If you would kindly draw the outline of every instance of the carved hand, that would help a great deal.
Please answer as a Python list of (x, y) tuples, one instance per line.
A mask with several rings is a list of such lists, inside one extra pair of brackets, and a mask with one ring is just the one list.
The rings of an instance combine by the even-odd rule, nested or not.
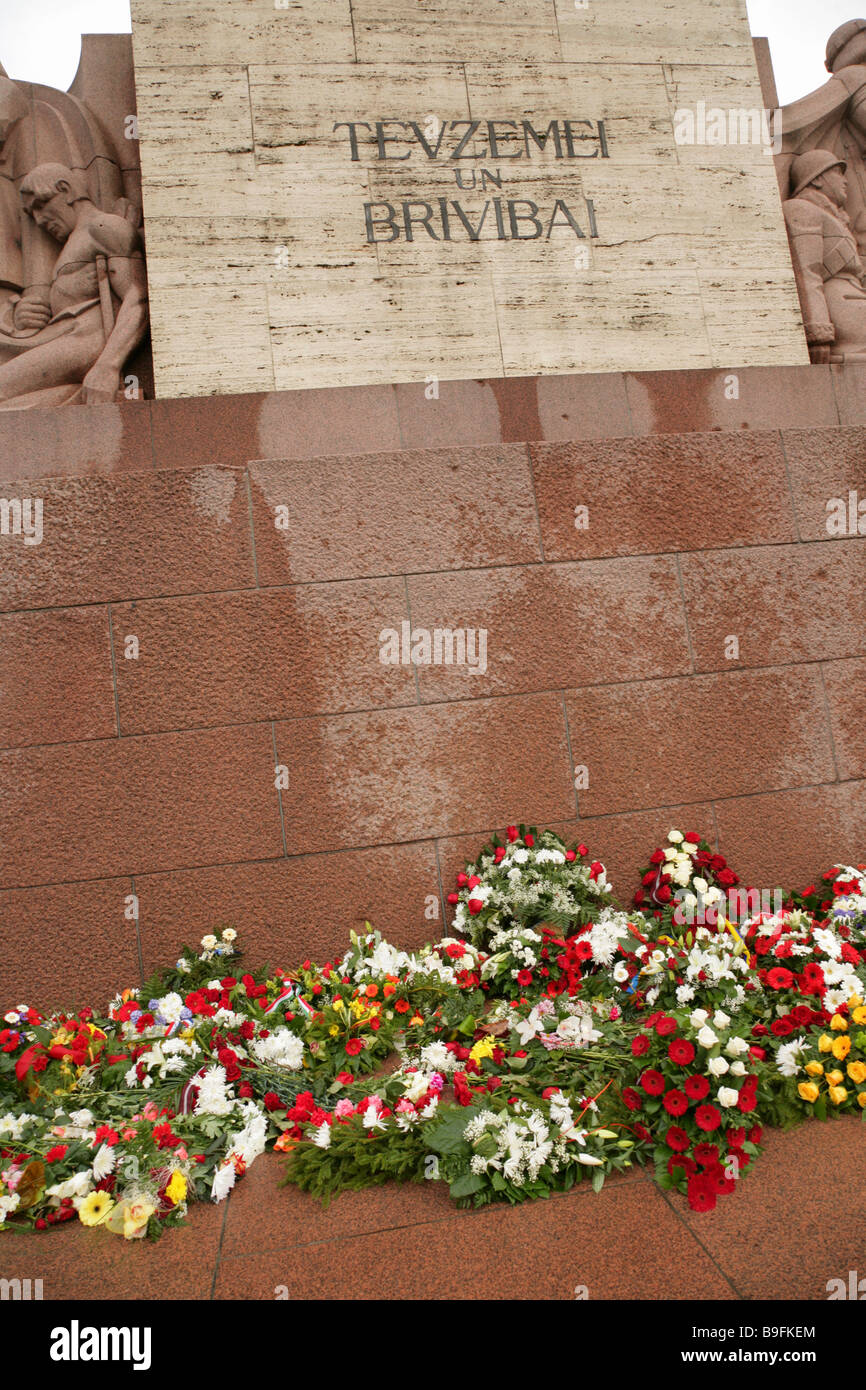
[(115, 402), (120, 386), (119, 374), (115, 368), (98, 361), (85, 376), (82, 386), (85, 404)]
[(13, 314), (13, 323), (16, 330), (23, 331), (38, 330), (44, 328), (50, 320), (51, 316), (50, 308), (40, 301), (23, 299), (19, 301), (15, 306)]

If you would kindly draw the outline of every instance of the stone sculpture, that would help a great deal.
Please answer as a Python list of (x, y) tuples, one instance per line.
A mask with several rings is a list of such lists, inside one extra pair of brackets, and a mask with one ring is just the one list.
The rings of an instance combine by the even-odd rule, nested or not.
[(812, 362), (866, 360), (866, 292), (863, 287), (866, 255), (866, 19), (854, 19), (836, 29), (827, 43), (826, 66), (832, 77), (821, 88), (776, 113), (776, 135), (781, 125), (781, 152), (778, 163), (785, 215)]
[[(12, 81), (0, 67), (0, 409), (106, 399), (108, 367), (132, 317), (130, 303), (122, 311), (128, 276), (143, 285), (143, 250), (140, 208), (125, 196), (121, 161), (111, 140), (92, 111), (74, 95), (39, 85)], [(82, 200), (105, 217), (107, 243), (71, 283), (57, 286), (57, 276), (69, 263), (68, 246), (58, 259), (57, 240), (73, 239), (74, 227), (56, 219), (53, 233), (36, 213), (33, 198), (21, 197), (26, 180), (47, 166), (65, 169), (76, 207)], [(85, 325), (97, 320), (80, 306), (88, 302), (83, 280), (98, 276), (102, 290), (102, 344), (76, 381), (67, 378), (73, 359), (83, 361), (80, 353)], [(101, 352), (110, 337), (113, 345), (105, 358)], [(119, 368), (114, 385), (111, 400), (119, 388)], [(100, 359), (100, 369), (83, 384)], [(70, 323), (83, 314), (82, 324)], [(115, 223), (124, 223), (123, 236)], [(120, 332), (114, 335), (115, 316)]]
[(0, 332), (0, 408), (50, 404), (108, 402), (118, 398), (122, 365), (144, 336), (148, 321), (146, 281), (140, 234), (128, 218), (99, 209), (88, 195), (83, 175), (59, 164), (40, 165), (22, 181), (20, 195), (27, 216), (63, 247), (53, 266), (45, 322), (39, 327)]

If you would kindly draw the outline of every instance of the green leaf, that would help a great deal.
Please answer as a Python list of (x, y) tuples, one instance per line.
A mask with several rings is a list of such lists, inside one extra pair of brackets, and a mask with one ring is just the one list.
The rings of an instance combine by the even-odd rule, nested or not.
[(592, 1184), (593, 1190), (597, 1193), (601, 1191), (605, 1181), (605, 1171), (601, 1168), (596, 1168), (592, 1176)]
[(464, 1173), (452, 1182), (449, 1189), (451, 1196), (456, 1199), (467, 1197), (478, 1192), (485, 1186), (484, 1179), (479, 1175), (471, 1173)]

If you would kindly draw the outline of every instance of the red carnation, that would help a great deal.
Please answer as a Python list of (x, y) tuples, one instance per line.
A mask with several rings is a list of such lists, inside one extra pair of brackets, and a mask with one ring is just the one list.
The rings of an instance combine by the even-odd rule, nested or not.
[(701, 840), (701, 836), (696, 832), (693, 831), (685, 833), (684, 838), (685, 841), (692, 844), (700, 844)]
[(507, 826), (506, 834), (509, 842), (514, 843), (519, 837), (517, 827), (513, 825)]
[(657, 848), (650, 857), (650, 862), (657, 865), (665, 861), (665, 854), (663, 850)]

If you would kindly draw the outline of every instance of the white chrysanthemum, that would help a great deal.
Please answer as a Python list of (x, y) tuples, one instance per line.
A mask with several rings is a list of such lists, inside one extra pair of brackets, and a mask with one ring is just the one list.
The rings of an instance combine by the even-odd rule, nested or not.
[(257, 1060), (295, 1071), (300, 1069), (303, 1061), (304, 1045), (303, 1040), (291, 1030), (284, 1026), (271, 1032), (267, 1038), (258, 1038), (251, 1044), (251, 1049)]
[(315, 1131), (312, 1136), (312, 1142), (319, 1148), (325, 1149), (330, 1146), (332, 1137), (330, 1124), (323, 1122)]
[(808, 1045), (805, 1036), (801, 1035), (779, 1047), (776, 1057), (777, 1069), (782, 1076), (789, 1077), (796, 1076), (801, 1069), (798, 1059), (801, 1054), (806, 1050)]
[(195, 1105), (195, 1113), (220, 1115), (229, 1113), (234, 1107), (234, 1101), (227, 1092), (226, 1071), (221, 1065), (211, 1066), (200, 1081), (198, 1094)]
[(225, 1199), (235, 1185), (236, 1173), (233, 1162), (225, 1161), (216, 1171), (214, 1175), (211, 1192), (213, 1202), (218, 1203)]
[(113, 1147), (103, 1142), (94, 1158), (92, 1168), (94, 1180), (98, 1182), (107, 1177), (113, 1172), (117, 1162), (117, 1155)]

